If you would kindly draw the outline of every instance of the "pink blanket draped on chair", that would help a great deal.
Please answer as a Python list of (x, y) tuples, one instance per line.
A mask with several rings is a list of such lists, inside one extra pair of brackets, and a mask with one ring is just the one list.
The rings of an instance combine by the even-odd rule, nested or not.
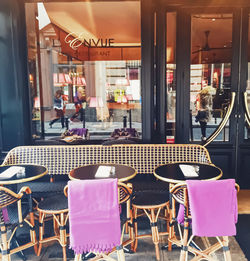
[(70, 247), (78, 254), (89, 252), (107, 252), (111, 251), (113, 247), (120, 245), (121, 230), (120, 225), (117, 179), (101, 179), (97, 180), (83, 180), (69, 181), (68, 184), (69, 219), (70, 237)]
[(236, 235), (236, 228), (235, 223), (237, 223), (237, 219), (238, 215), (237, 210), (237, 192), (235, 188), (235, 179), (226, 179), (228, 180), (205, 181), (191, 180), (187, 180), (187, 185), (190, 208), (192, 219), (192, 234), (198, 236), (204, 237), (227, 236), (232, 236)]

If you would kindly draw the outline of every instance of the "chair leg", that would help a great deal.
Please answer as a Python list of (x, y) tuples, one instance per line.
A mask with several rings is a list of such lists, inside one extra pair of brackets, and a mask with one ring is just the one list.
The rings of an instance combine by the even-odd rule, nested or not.
[[(0, 227), (1, 231), (1, 240), (2, 256), (2, 261), (9, 261), (11, 260), (9, 252), (10, 249), (9, 248), (7, 237), (7, 230), (5, 226), (2, 226)], [(2, 254), (5, 252), (7, 254)]]
[(180, 261), (187, 261), (188, 257), (188, 232), (189, 224), (188, 220), (185, 220), (184, 223), (184, 229), (182, 246), (180, 258)]
[(53, 218), (53, 223), (54, 233), (57, 237), (58, 236), (60, 235), (59, 226), (55, 218)]
[(117, 252), (117, 257), (118, 261), (125, 261), (125, 257), (124, 252), (122, 247), (121, 249), (119, 249), (115, 252)]
[(32, 211), (30, 214), (30, 224), (32, 225), (32, 229), (30, 229), (30, 237), (33, 244), (34, 242), (34, 251), (37, 256), (38, 251), (37, 240), (35, 229), (34, 231), (35, 225), (34, 214)]
[[(170, 239), (174, 238), (175, 237), (174, 226), (176, 210), (175, 209), (175, 201), (171, 194), (170, 196), (170, 200), (169, 201), (170, 205), (169, 218), (169, 234), (168, 239)], [(172, 251), (172, 242), (169, 240), (168, 241), (168, 251)]]
[(65, 222), (64, 217), (64, 213), (61, 213), (60, 216), (60, 222), (59, 226), (60, 232), (60, 243), (62, 247), (63, 253), (63, 260), (66, 261), (67, 261), (66, 248), (67, 243), (66, 232)]
[(225, 237), (224, 235), (222, 243), (223, 245), (223, 249), (224, 257), (225, 261), (231, 261), (231, 256), (229, 248), (229, 239), (226, 235)]
[(129, 238), (131, 241), (131, 250), (132, 250), (134, 246), (134, 242), (135, 238), (134, 233), (133, 216), (134, 216), (133, 213), (132, 209), (129, 208), (129, 217), (128, 217), (129, 219), (127, 223), (128, 225), (128, 230)]
[(74, 261), (81, 261), (82, 259), (82, 255), (80, 254), (76, 254), (78, 255), (75, 255)]
[(138, 230), (137, 215), (137, 208), (133, 207), (133, 215), (134, 221), (133, 219), (134, 223), (133, 221), (134, 227), (134, 242), (131, 246), (131, 251), (132, 249), (135, 253), (138, 245)]
[(155, 209), (152, 208), (150, 211), (151, 213), (151, 223), (152, 239), (155, 246), (156, 258), (158, 260), (160, 260), (159, 242), (159, 234), (157, 224), (157, 218), (155, 214)]
[(41, 212), (39, 212), (39, 244), (37, 254), (37, 256), (40, 256), (42, 247), (42, 243), (41, 242), (43, 239), (44, 229), (44, 225), (43, 223), (44, 215), (46, 215)]
[(127, 220), (126, 224), (125, 229), (126, 234), (129, 233), (129, 228), (130, 230), (128, 220), (131, 219), (131, 207), (130, 209), (131, 203), (129, 199), (126, 203), (126, 210), (127, 216)]

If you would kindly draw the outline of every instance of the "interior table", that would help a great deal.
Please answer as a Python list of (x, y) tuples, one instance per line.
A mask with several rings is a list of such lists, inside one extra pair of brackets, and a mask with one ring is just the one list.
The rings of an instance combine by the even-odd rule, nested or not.
[[(155, 177), (165, 182), (169, 183), (169, 192), (173, 186), (178, 183), (185, 183), (186, 179), (193, 180), (216, 180), (222, 177), (222, 170), (216, 166), (212, 164), (198, 163), (192, 163), (181, 162), (177, 163), (171, 163), (164, 165), (159, 166), (155, 168), (154, 173)], [(170, 222), (169, 235), (168, 239), (169, 243), (168, 245), (164, 247), (171, 251), (172, 249), (172, 243), (177, 244), (175, 245), (181, 246), (181, 242), (176, 237), (173, 224), (176, 222), (176, 213), (175, 202), (173, 198), (170, 193), (169, 201), (170, 199)]]
[(22, 164), (18, 165), (1, 165), (0, 168), (0, 185), (8, 185), (22, 183), (35, 180), (40, 178), (47, 174), (48, 171), (46, 167), (39, 165)]
[(126, 165), (114, 164), (106, 164), (100, 163), (102, 164), (94, 164), (82, 166), (74, 169), (70, 171), (69, 176), (70, 180), (81, 180), (94, 179), (113, 178), (117, 178), (120, 182), (129, 181), (127, 180), (134, 178), (137, 173), (135, 169), (131, 167)]

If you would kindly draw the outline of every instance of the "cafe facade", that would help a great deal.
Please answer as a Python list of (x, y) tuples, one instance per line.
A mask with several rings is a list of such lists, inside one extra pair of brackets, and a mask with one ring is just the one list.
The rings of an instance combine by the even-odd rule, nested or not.
[[(74, 98), (80, 91), (83, 96), (84, 126), (92, 131), (90, 138), (100, 143), (111, 134), (112, 128), (132, 127), (136, 129), (143, 143), (192, 143), (205, 145), (211, 154), (212, 162), (221, 168), (226, 178), (235, 178), (242, 188), (250, 188), (250, 47), (250, 1), (201, 1), (181, 0), (155, 1), (151, 0), (131, 1), (47, 1), (2, 0), (0, 6), (0, 151), (3, 155), (13, 147), (34, 144), (40, 140), (48, 139), (57, 129), (55, 125), (50, 128), (50, 122), (55, 117), (53, 100), (56, 92), (61, 90), (65, 98), (64, 111), (66, 119), (70, 120), (75, 112)], [(206, 134), (202, 133), (200, 121), (197, 117), (201, 104), (201, 92), (209, 96), (209, 114), (204, 125)]]

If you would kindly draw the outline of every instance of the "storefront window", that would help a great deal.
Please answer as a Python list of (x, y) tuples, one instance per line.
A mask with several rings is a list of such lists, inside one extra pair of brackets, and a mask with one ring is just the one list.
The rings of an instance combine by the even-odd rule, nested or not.
[(135, 128), (141, 135), (141, 93), (140, 78), (141, 58), (140, 1), (119, 1), (105, 2), (87, 1), (74, 3), (70, 2), (38, 3), (39, 4), (27, 3), (26, 8), (29, 61), (29, 70), (32, 77), (31, 85), (33, 108), (33, 121), (37, 120), (33, 132), (35, 137), (44, 132), (45, 136), (60, 135), (69, 125), (69, 128), (88, 128), (91, 139), (107, 139), (115, 129), (126, 127)]

